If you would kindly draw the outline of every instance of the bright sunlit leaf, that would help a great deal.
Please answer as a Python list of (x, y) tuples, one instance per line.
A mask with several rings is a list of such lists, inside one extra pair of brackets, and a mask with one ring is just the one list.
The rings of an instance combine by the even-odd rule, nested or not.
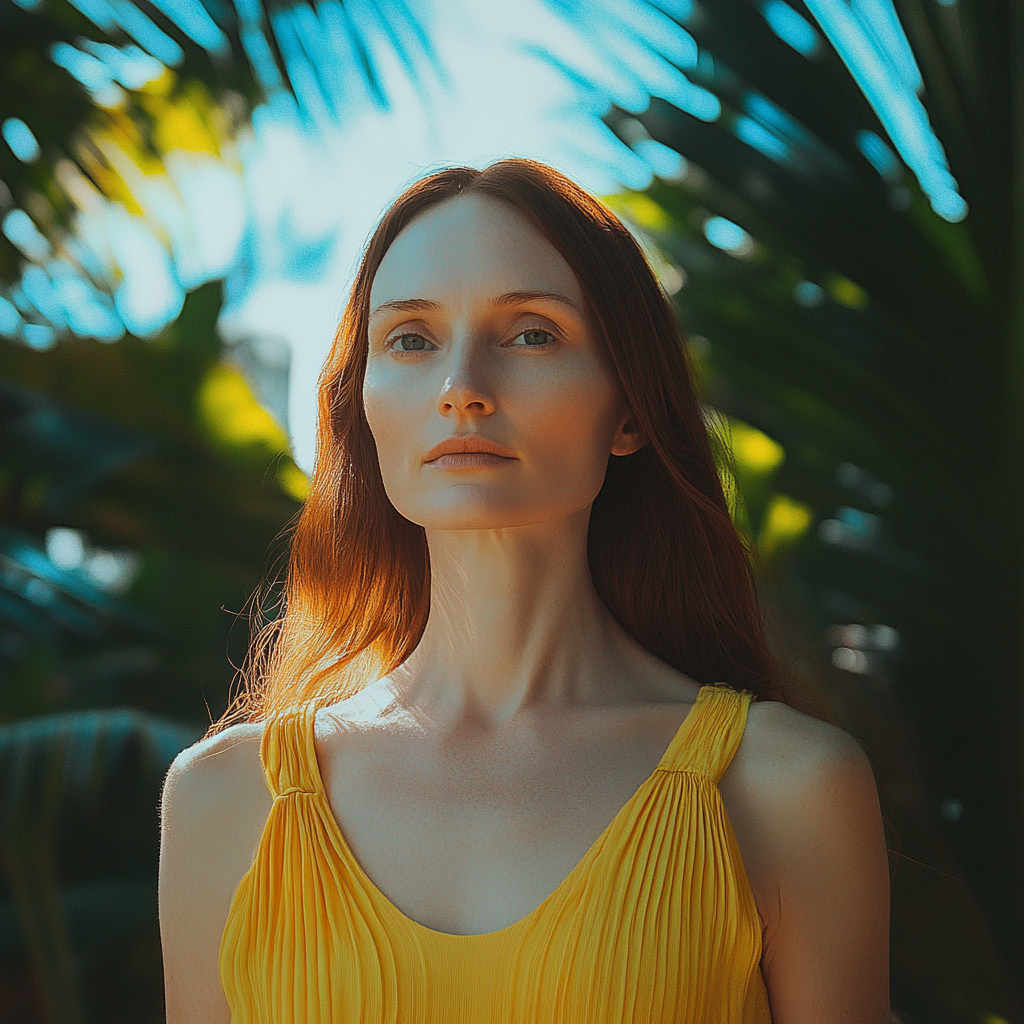
[(772, 499), (765, 514), (762, 527), (757, 542), (758, 549), (763, 558), (768, 558), (783, 545), (791, 544), (800, 538), (809, 528), (813, 520), (810, 508), (804, 504), (784, 494), (777, 494)]
[(289, 444), (287, 434), (268, 411), (258, 402), (249, 385), (239, 371), (221, 364), (211, 367), (197, 394), (197, 410), (212, 439), (221, 446), (238, 450), (262, 449), (269, 452), (288, 452)]
[(309, 495), (309, 477), (290, 459), (285, 459), (280, 462), (277, 470), (276, 477), (284, 492), (298, 501), (304, 501)]
[(605, 201), (623, 216), (637, 225), (640, 229), (655, 231), (666, 231), (672, 228), (671, 218), (659, 204), (644, 193), (624, 193), (605, 197)]
[(781, 445), (767, 435), (753, 427), (736, 419), (730, 419), (731, 445), (734, 459), (738, 468), (764, 475), (771, 473), (781, 465), (785, 457), (785, 452)]

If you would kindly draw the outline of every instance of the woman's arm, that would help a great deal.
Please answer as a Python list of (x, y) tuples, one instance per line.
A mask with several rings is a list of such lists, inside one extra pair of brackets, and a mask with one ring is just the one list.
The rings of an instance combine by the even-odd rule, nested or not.
[(161, 841), (159, 875), (159, 914), (164, 973), (167, 1024), (230, 1024), (230, 1010), (219, 979), (218, 959), (220, 942), (234, 890), (249, 867), (273, 802), (263, 779), (259, 756), (261, 727), (247, 724), (233, 727), (180, 753), (172, 764), (165, 781), (161, 804)]
[(857, 743), (844, 732), (776, 703), (753, 704), (744, 738), (721, 787), (765, 927), (762, 967), (771, 1002), (773, 1024), (889, 1024), (889, 877), (884, 835), (876, 788), (870, 765)]

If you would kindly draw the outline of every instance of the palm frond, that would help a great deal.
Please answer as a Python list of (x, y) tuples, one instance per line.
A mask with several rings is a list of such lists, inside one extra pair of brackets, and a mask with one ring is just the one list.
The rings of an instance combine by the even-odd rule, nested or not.
[(78, 967), (65, 913), (67, 897), (62, 897), (55, 848), (61, 814), (71, 808), (96, 807), (118, 775), (128, 771), (149, 779), (154, 794), (167, 767), (179, 751), (198, 738), (198, 731), (133, 710), (71, 712), (26, 720), (0, 727), (0, 847), (22, 932), (49, 1021), (59, 1024), (84, 1021), (85, 1012)]
[[(609, 198), (656, 250), (676, 298), (701, 360), (712, 404), (736, 425), (785, 453), (767, 469), (735, 447), (741, 524), (767, 561), (766, 592), (785, 617), (793, 651), (829, 695), (838, 716), (873, 753), (887, 812), (904, 841), (902, 866), (894, 886), (894, 981), (897, 1001), (909, 1015), (950, 1019), (993, 1012), (1013, 1018), (1020, 1001), (1001, 958), (1019, 965), (1019, 891), (1007, 882), (1020, 835), (1019, 728), (1022, 658), (1019, 623), (1023, 611), (1021, 522), (1024, 516), (1024, 149), (1021, 145), (1022, 4), (926, 3), (792, 3), (674, 4), (678, 39), (696, 42), (696, 60), (674, 57), (664, 22), (656, 37), (641, 29), (629, 38), (716, 99), (717, 114), (703, 117), (663, 89), (644, 110), (622, 102), (605, 120), (656, 175), (647, 189)], [(902, 58), (891, 48), (862, 55), (893, 76), (893, 96), (880, 96), (861, 68), (848, 29), (870, 48), (902, 24), (910, 44)], [(619, 33), (625, 10), (666, 8), (656, 2), (621, 4), (605, 19), (601, 8), (558, 1), (556, 8)], [(773, 7), (805, 34), (787, 41), (769, 22)], [(936, 884), (919, 860), (958, 881)], [(927, 940), (935, 970), (924, 971), (919, 954)], [(892, 119), (897, 107), (907, 115), (905, 137)], [(979, 902), (993, 930), (980, 925)]]

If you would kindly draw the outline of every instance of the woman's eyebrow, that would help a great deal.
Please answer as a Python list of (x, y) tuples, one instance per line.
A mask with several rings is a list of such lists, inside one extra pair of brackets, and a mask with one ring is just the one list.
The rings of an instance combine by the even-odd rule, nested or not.
[[(544, 291), (511, 291), (500, 295), (492, 299), (490, 305), (499, 308), (513, 306), (539, 300), (557, 302), (568, 307), (578, 314), (581, 312), (575, 303), (563, 294)], [(443, 305), (435, 301), (421, 298), (391, 300), (381, 304), (371, 311), (369, 315), (371, 319), (383, 312), (392, 311), (414, 312), (425, 311), (437, 312), (443, 309)]]
[(516, 305), (538, 300), (556, 301), (567, 306), (577, 313), (582, 313), (575, 303), (564, 294), (544, 291), (513, 291), (502, 294), (491, 300), (492, 306), (501, 307)]
[(442, 304), (431, 300), (416, 298), (393, 300), (381, 304), (368, 314), (371, 319), (383, 311), (405, 311), (409, 312), (424, 311), (438, 311), (443, 308)]

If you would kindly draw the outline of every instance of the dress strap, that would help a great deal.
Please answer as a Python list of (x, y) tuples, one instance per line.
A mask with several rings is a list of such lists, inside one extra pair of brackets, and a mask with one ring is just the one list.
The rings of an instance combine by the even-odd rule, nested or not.
[(314, 735), (315, 702), (309, 702), (281, 710), (266, 720), (261, 741), (260, 758), (268, 788), (275, 798), (294, 792), (316, 793), (316, 771)]
[(702, 686), (693, 708), (687, 717), (666, 753), (661, 766), (669, 770), (693, 772), (707, 776), (718, 782), (732, 761), (744, 732), (749, 706), (753, 699), (753, 693), (735, 690), (723, 684)]

